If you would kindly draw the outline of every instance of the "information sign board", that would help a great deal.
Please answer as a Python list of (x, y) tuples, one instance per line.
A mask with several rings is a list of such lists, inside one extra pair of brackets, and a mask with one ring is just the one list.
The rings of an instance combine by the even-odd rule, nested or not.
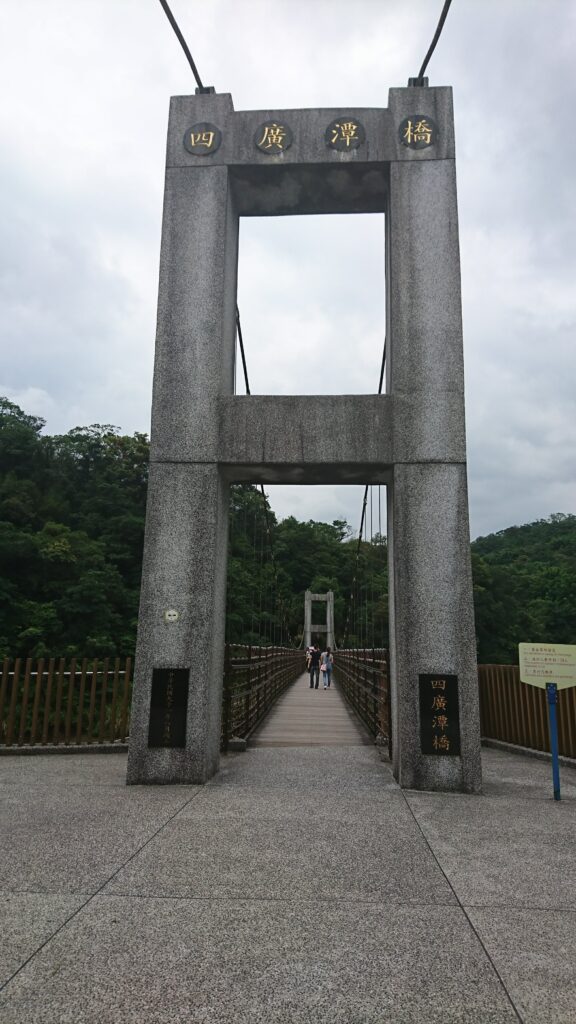
[(552, 644), (541, 643), (537, 644), (519, 643), (519, 652), (520, 678), (525, 683), (545, 689), (547, 683), (554, 682), (559, 690), (576, 685), (576, 645)]

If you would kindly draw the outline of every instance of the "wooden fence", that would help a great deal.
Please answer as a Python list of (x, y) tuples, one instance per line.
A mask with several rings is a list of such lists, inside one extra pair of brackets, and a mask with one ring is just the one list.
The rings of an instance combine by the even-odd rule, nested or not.
[(352, 650), (338, 650), (335, 654), (335, 664), (334, 671), (339, 689), (365, 724), (371, 734), (387, 747), (390, 757), (392, 750), (392, 739), (390, 721), (388, 651), (384, 649), (354, 649)]
[[(7, 659), (3, 661), (0, 688), (0, 747), (7, 748), (103, 745), (125, 742), (129, 732), (132, 680), (132, 657), (99, 660), (79, 659)], [(225, 748), (231, 736), (248, 737), (280, 695), (305, 669), (303, 651), (273, 647), (261, 648), (226, 645), (224, 677), (222, 743)]]
[[(52, 659), (5, 659), (0, 682), (0, 746), (4, 748), (102, 745), (126, 742), (129, 731), (132, 679), (132, 659)], [(226, 645), (222, 727), (222, 744), (225, 749), (231, 736), (248, 738), (281, 694), (305, 669), (303, 652), (285, 648)], [(482, 665), (478, 666), (482, 737), (542, 751), (550, 751), (546, 691), (520, 682), (518, 666)], [(388, 655), (384, 649), (336, 651), (335, 674), (340, 690), (373, 735), (391, 748), (390, 713), (388, 691)], [(560, 754), (576, 759), (576, 687), (559, 691), (558, 717)]]
[[(499, 740), (515, 745), (545, 752), (550, 752), (547, 702), (544, 690), (522, 683), (519, 678), (519, 666), (478, 665), (482, 738)], [(380, 736), (391, 752), (392, 742), (390, 722), (388, 671), (388, 652), (384, 650), (340, 650), (336, 653), (337, 665), (335, 672), (340, 688), (351, 705), (362, 719), (373, 736)], [(576, 759), (576, 687), (559, 691), (558, 714), (559, 744), (560, 754)]]
[[(545, 690), (520, 682), (518, 666), (502, 665), (480, 665), (478, 669), (480, 695), (481, 733), (483, 738), (494, 739), (540, 751), (550, 752), (547, 700)], [(560, 690), (557, 710), (560, 754), (576, 759), (576, 687)]]
[(128, 733), (131, 696), (131, 658), (95, 660), (54, 658), (36, 660), (16, 658), (13, 662), (7, 658), (3, 663), (0, 690), (0, 745), (7, 747), (85, 745), (124, 742)]

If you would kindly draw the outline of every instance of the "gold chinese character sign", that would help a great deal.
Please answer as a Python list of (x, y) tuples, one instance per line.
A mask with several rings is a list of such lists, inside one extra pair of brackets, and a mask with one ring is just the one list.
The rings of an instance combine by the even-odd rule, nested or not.
[(435, 756), (460, 756), (460, 736), (459, 713), (458, 676), (449, 674), (419, 674), (419, 698), (421, 750), (423, 754)]
[(288, 149), (291, 145), (293, 140), (293, 135), (291, 130), (286, 124), (275, 121), (269, 121), (261, 124), (254, 135), (254, 143), (259, 150), (268, 155), (277, 155), (282, 153)]
[(222, 135), (219, 129), (213, 124), (203, 122), (197, 124), (186, 130), (183, 141), (184, 147), (191, 154), (197, 156), (205, 156), (213, 154), (219, 149), (222, 139)]
[(325, 142), (328, 148), (342, 152), (349, 152), (356, 149), (364, 143), (366, 139), (366, 134), (363, 125), (355, 118), (347, 115), (331, 122), (328, 126), (325, 132)]
[(399, 138), (401, 143), (411, 149), (425, 149), (436, 144), (438, 137), (438, 130), (434, 121), (426, 115), (420, 114), (415, 114), (402, 121), (399, 127)]

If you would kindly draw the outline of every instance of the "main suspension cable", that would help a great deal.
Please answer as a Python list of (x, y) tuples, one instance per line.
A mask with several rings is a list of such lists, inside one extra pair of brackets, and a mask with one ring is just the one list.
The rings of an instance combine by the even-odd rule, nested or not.
[(249, 383), (243, 338), (240, 317), (240, 312), (238, 306), (236, 306), (236, 324), (241, 356), (245, 383), (245, 390), (247, 395), (251, 394)]
[[(278, 601), (283, 622), (290, 644), (292, 641), (291, 636), (287, 622), (284, 603), (279, 589), (278, 572), (275, 556), (274, 545), (266, 496), (263, 484), (259, 484), (259, 488), (262, 496), (265, 520), (266, 533), (269, 545), (274, 578), (277, 587)], [(239, 308), (236, 305), (236, 325), (242, 363), (246, 395), (250, 396), (251, 392), (249, 382)]]
[(452, 0), (445, 0), (438, 24), (430, 46), (421, 67), (415, 84), (423, 85), (423, 79), (425, 71), (433, 54), (441, 34)]
[(179, 27), (166, 0), (159, 0), (160, 3), (180, 43), (192, 70), (196, 82), (200, 91), (204, 92), (205, 88), (201, 80), (193, 58)]
[[(362, 506), (361, 518), (353, 572), (353, 578), (351, 586), (345, 623), (344, 642), (343, 646), (346, 646), (348, 638), (350, 619), (350, 613), (353, 600), (353, 593), (357, 572), (362, 540), (362, 536), (366, 511), (369, 485), (365, 485)], [(387, 340), (385, 336), (384, 340), (382, 357), (378, 389), (378, 395), (382, 394), (384, 379), (387, 351)]]

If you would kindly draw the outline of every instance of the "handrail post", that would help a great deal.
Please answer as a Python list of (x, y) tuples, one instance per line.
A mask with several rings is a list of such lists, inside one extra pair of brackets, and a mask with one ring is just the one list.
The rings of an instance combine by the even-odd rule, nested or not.
[(230, 645), (226, 642), (225, 647), (223, 684), (223, 751), (227, 752), (230, 736), (231, 688), (230, 665)]
[(252, 647), (250, 644), (248, 656), (248, 662), (247, 685), (245, 690), (244, 703), (244, 718), (243, 735), (245, 736), (249, 730), (250, 706), (252, 690)]

